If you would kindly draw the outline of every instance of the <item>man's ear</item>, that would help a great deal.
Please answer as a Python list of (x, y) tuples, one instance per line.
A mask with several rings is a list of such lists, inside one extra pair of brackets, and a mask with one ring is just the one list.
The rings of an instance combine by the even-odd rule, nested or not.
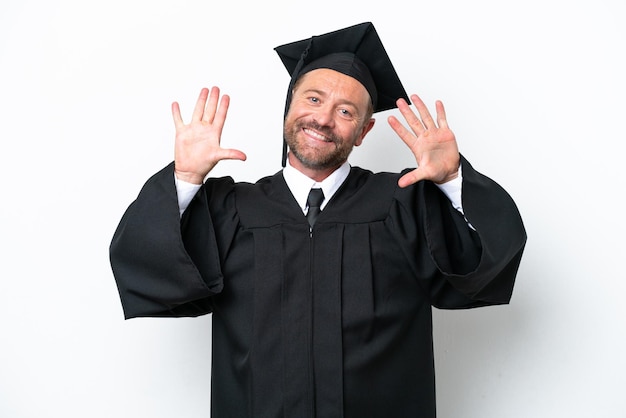
[(355, 146), (360, 146), (368, 132), (372, 129), (375, 123), (375, 119), (371, 118), (367, 123), (365, 123), (362, 129), (361, 133), (355, 142)]

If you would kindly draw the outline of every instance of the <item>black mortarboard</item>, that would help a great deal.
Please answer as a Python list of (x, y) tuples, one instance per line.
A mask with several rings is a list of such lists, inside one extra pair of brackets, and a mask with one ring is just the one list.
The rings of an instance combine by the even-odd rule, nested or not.
[[(293, 87), (300, 76), (315, 69), (324, 68), (332, 69), (355, 78), (368, 90), (374, 106), (374, 113), (395, 108), (397, 99), (402, 98), (409, 102), (408, 97), (377, 33), (371, 21), (306, 39), (283, 45), (274, 48), (291, 76), (285, 108), (285, 117), (288, 111), (291, 100)], [(286, 143), (283, 143), (283, 167), (286, 160)]]

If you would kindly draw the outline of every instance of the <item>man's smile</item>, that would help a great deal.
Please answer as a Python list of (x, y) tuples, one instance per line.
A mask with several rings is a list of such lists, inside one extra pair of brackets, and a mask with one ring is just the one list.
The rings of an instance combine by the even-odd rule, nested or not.
[(306, 136), (307, 136), (318, 141), (327, 142), (334, 142), (332, 139), (321, 133), (315, 130), (306, 127), (302, 129)]

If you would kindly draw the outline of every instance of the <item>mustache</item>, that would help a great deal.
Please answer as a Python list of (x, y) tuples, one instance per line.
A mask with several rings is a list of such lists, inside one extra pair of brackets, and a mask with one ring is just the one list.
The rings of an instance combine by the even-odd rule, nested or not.
[(341, 138), (335, 134), (331, 128), (327, 126), (320, 124), (314, 120), (306, 122), (301, 122), (298, 124), (300, 129), (306, 128), (314, 130), (326, 136), (329, 140), (335, 143), (341, 143)]

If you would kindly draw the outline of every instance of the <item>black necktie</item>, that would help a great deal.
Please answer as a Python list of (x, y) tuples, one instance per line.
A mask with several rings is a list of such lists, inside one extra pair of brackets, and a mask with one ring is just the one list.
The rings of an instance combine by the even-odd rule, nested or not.
[(312, 188), (308, 196), (307, 200), (307, 204), (309, 208), (306, 216), (311, 227), (313, 227), (315, 221), (321, 210), (320, 207), (324, 199), (324, 195), (322, 189), (318, 188)]

